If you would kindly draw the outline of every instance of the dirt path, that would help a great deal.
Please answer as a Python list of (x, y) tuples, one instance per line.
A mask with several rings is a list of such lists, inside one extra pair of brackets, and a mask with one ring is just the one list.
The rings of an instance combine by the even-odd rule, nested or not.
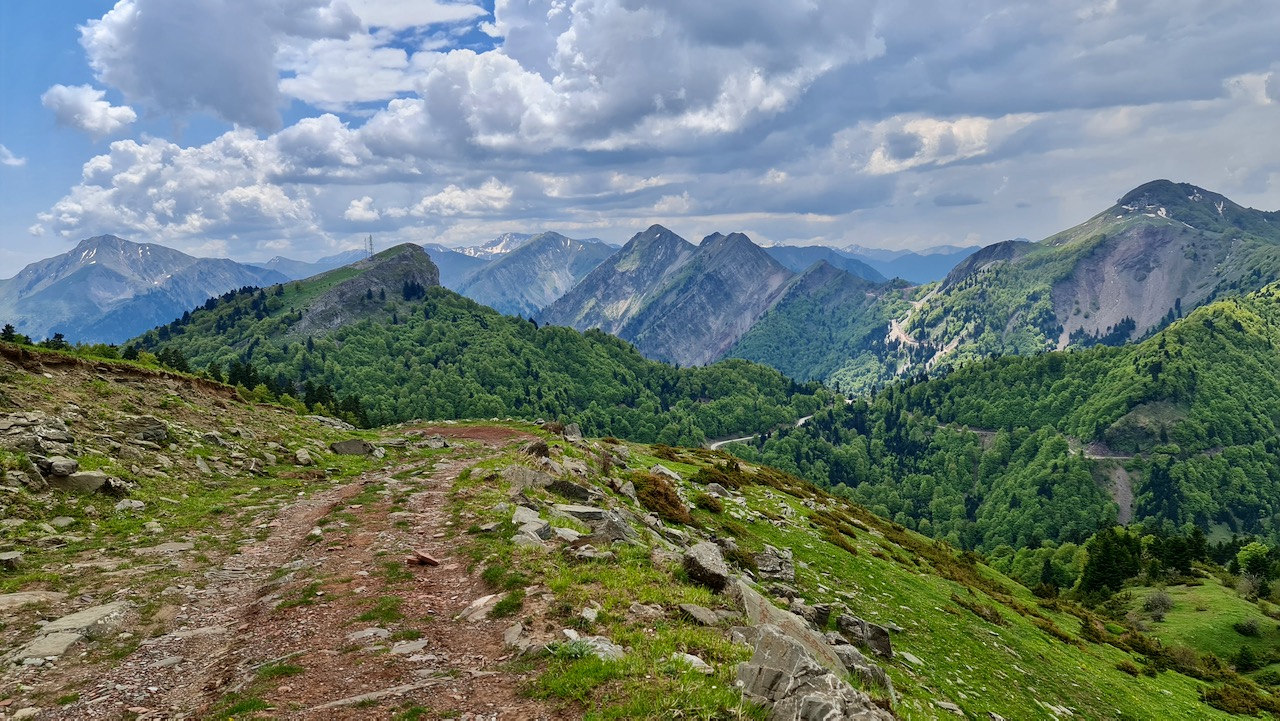
[[(61, 705), (59, 718), (243, 718), (348, 719), (418, 718), (509, 719), (565, 718), (565, 712), (522, 697), (519, 690), (527, 675), (509, 668), (501, 635), (512, 621), (455, 622), (454, 616), (472, 601), (491, 592), (469, 569), (472, 561), (460, 552), (457, 536), (465, 530), (449, 518), (448, 495), (461, 471), (522, 435), (502, 429), (431, 428), (431, 432), (449, 433), (453, 447), (442, 459), (406, 463), (369, 474), (278, 509), (262, 511), (252, 522), (269, 533), (166, 588), (158, 616), (169, 632), (146, 639), (116, 665), (98, 664), (76, 703)], [(63, 663), (39, 681), (59, 687), (86, 667)], [(415, 548), (440, 561), (436, 567), (406, 565), (403, 556)]]

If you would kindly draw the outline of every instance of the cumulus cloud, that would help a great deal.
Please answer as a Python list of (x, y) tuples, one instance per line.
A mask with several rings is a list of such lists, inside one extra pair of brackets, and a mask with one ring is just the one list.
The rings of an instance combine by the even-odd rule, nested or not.
[(282, 101), (274, 59), (280, 43), (289, 38), (315, 39), (348, 37), (360, 28), (360, 21), (345, 3), (322, 0), (267, 0), (228, 2), (221, 0), (189, 0), (176, 4), (162, 0), (120, 0), (111, 11), (81, 27), (81, 41), (98, 80), (120, 90), (128, 99), (180, 117), (206, 111), (229, 122), (267, 129), (279, 128)]
[(357, 222), (371, 222), (381, 220), (381, 213), (376, 209), (372, 207), (373, 202), (373, 198), (369, 196), (364, 196), (361, 198), (352, 200), (343, 215), (346, 220)]
[(97, 138), (115, 134), (126, 128), (137, 119), (136, 113), (130, 106), (114, 106), (105, 100), (105, 91), (87, 85), (71, 86), (55, 84), (41, 96), (42, 105), (51, 110), (59, 124), (83, 131)]
[(11, 167), (20, 167), (26, 164), (26, 159), (22, 157), (17, 156), (4, 145), (0, 143), (0, 165)]
[(509, 205), (514, 194), (513, 189), (494, 178), (490, 178), (477, 187), (463, 188), (452, 184), (437, 193), (423, 198), (413, 209), (414, 215), (439, 215), (448, 216), (474, 214), (505, 209)]
[[(40, 221), (59, 235), (129, 227), (163, 238), (210, 236), (267, 241), (365, 230), (424, 240), (476, 241), (465, 235), (547, 226), (624, 238), (648, 222), (679, 215), (705, 232), (750, 227), (771, 238), (916, 245), (959, 241), (972, 231), (989, 240), (1042, 235), (1093, 214), (1131, 186), (1159, 176), (1260, 196), (1279, 182), (1280, 152), (1260, 142), (1280, 118), (1280, 67), (1272, 38), (1280, 34), (1280, 13), (1243, 13), (1211, 0), (1068, 1), (812, 0), (801, 5), (744, 0), (732, 8), (674, 0), (495, 0), (491, 14), (474, 2), (371, 0), (199, 0), (178, 4), (149, 0), (125, 0), (82, 30), (82, 43), (100, 83), (121, 92), (128, 103), (180, 117), (201, 112), (269, 134), (235, 130), (194, 148), (156, 139), (123, 141), (85, 165), (84, 179)], [(280, 108), (292, 99), (317, 111), (281, 129)]]

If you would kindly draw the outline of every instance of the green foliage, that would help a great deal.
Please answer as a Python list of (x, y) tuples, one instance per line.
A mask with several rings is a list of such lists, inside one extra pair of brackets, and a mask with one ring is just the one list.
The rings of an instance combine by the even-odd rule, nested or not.
[[(915, 378), (853, 403), (821, 411), (803, 427), (782, 429), (741, 450), (742, 456), (800, 474), (889, 518), (962, 547), (992, 551), (1005, 543), (1014, 550), (1083, 542), (1099, 527), (1114, 524), (1120, 513), (1105, 489), (1119, 476), (1133, 485), (1133, 519), (1174, 534), (1196, 527), (1207, 533), (1218, 527), (1280, 541), (1280, 353), (1280, 285), (1272, 285), (1245, 298), (1218, 302), (1201, 308), (1141, 344), (1025, 357), (1009, 356), (966, 365), (936, 378)], [(1185, 555), (1170, 559), (1182, 573), (1188, 570)]]
[(304, 324), (306, 303), (359, 273), (350, 267), (304, 282), (281, 301), (251, 289), (227, 294), (190, 313), (188, 322), (166, 325), (168, 341), (152, 330), (129, 345), (182, 356), (193, 368), (226, 368), (228, 382), (253, 389), (261, 382), (271, 396), (290, 394), (314, 412), (351, 417), (375, 425), (414, 419), (487, 418), (572, 418), (587, 435), (609, 435), (641, 441), (696, 446), (710, 438), (761, 431), (787, 424), (833, 401), (831, 394), (815, 385), (798, 385), (772, 369), (737, 359), (704, 367), (679, 369), (643, 358), (632, 346), (602, 332), (538, 326), (522, 318), (502, 315), (443, 288), (395, 288), (384, 304), (354, 300), (346, 322), (329, 331)]
[(638, 499), (643, 506), (665, 520), (676, 523), (693, 526), (698, 525), (691, 515), (674, 487), (668, 479), (659, 475), (650, 473), (634, 473), (630, 477), (635, 486)]

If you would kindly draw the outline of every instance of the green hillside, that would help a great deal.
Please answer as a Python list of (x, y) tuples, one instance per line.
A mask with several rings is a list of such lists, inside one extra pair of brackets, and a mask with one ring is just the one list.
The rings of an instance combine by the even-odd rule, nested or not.
[(561, 327), (540, 327), (524, 318), (505, 316), (432, 283), (435, 268), (417, 246), (399, 246), (368, 261), (288, 285), (228, 294), (136, 340), (140, 348), (166, 357), (177, 352), (193, 370), (208, 372), (268, 396), (291, 395), (314, 409), (316, 400), (339, 399), (332, 413), (359, 410), (368, 423), (379, 424), (414, 419), (514, 417), (527, 419), (572, 417), (586, 433), (696, 446), (711, 438), (766, 429), (791, 422), (830, 402), (831, 396), (814, 385), (799, 386), (772, 369), (739, 360), (684, 370), (648, 360), (626, 343), (599, 331), (579, 332)]
[[(837, 677), (901, 719), (970, 718), (1218, 718), (1279, 708), (1262, 669), (1250, 681), (1227, 665), (1244, 643), (1265, 660), (1278, 646), (1270, 628), (1246, 638), (1228, 624), (1267, 617), (1201, 569), (1176, 588), (1164, 622), (1118, 600), (1096, 612), (1064, 599), (1040, 598), (972, 555), (933, 541), (779, 471), (704, 450), (568, 437), (528, 423), (411, 424), (351, 433), (241, 398), (226, 386), (131, 364), (0, 344), (0, 381), (9, 441), (26, 434), (45, 444), (62, 438), (81, 466), (116, 479), (124, 496), (39, 486), (27, 452), (0, 449), (0, 485), (4, 485), (0, 551), (21, 550), (21, 560), (0, 570), (0, 596), (8, 613), (0, 629), (0, 653), (35, 660), (12, 668), (23, 678), (2, 693), (7, 707), (75, 719), (112, 707), (132, 708), (144, 687), (148, 706), (202, 718), (459, 718), (483, 698), (499, 709), (550, 718), (769, 718), (737, 687), (739, 664), (759, 653), (736, 628), (759, 626), (740, 601), (697, 580), (682, 557), (697, 544), (716, 538), (728, 567), (776, 613), (810, 615), (830, 649), (854, 635), (839, 617), (857, 617), (885, 630), (893, 655), (862, 645), (858, 663), (872, 673)], [(30, 650), (52, 620), (65, 625), (113, 608), (118, 610), (54, 654)], [(343, 456), (331, 441), (366, 442), (375, 453)], [(769, 546), (792, 552), (790, 567), (768, 566)], [(139, 441), (138, 427), (166, 434), (166, 445)], [(683, 604), (696, 604), (713, 617), (700, 623)], [(690, 668), (681, 653), (707, 663), (707, 674)]]
[(1184, 531), (1197, 526), (1218, 539), (1236, 532), (1280, 539), (1280, 441), (1276, 433), (1280, 412), (1280, 286), (1272, 285), (1243, 299), (1222, 301), (1203, 307), (1141, 344), (1021, 357), (1011, 356), (970, 364), (938, 378), (895, 385), (873, 397), (823, 411), (802, 428), (783, 430), (741, 451), (743, 455), (798, 473), (867, 505), (875, 512), (966, 548), (1037, 547), (1041, 541), (1081, 542), (1099, 527), (1121, 518)]

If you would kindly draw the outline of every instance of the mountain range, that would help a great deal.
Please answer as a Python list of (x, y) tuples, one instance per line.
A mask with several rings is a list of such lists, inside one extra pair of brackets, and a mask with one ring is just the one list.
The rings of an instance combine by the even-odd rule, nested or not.
[(106, 235), (85, 239), (68, 252), (29, 265), (12, 278), (0, 280), (0, 317), (24, 334), (41, 339), (59, 332), (72, 342), (118, 342), (157, 325), (167, 323), (183, 311), (198, 306), (208, 298), (241, 286), (261, 286), (288, 281), (286, 276), (274, 270), (247, 265), (224, 259), (196, 258), (161, 245), (133, 243), (114, 236)]

